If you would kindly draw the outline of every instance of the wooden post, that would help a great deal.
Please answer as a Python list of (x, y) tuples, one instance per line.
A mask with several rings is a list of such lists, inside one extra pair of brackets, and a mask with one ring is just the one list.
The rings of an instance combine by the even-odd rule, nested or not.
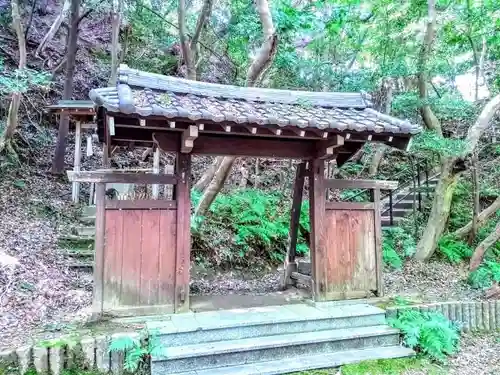
[(290, 224), (287, 253), (285, 258), (284, 267), (284, 274), (282, 283), (282, 287), (285, 289), (289, 286), (293, 285), (294, 283), (290, 276), (292, 272), (297, 272), (297, 266), (295, 262), (296, 254), (296, 249), (298, 234), (300, 216), (306, 167), (306, 163), (302, 162), (297, 167), (293, 195)]
[(382, 247), (382, 236), (381, 221), (380, 198), (380, 189), (376, 188), (371, 190), (371, 199), (374, 204), (374, 222), (375, 240), (376, 262), (377, 288), (377, 296), (381, 298), (384, 294), (383, 281), (383, 276), (382, 272), (383, 270)]
[(312, 292), (314, 300), (321, 300), (326, 298), (325, 273), (322, 266), (326, 266), (325, 257), (325, 247), (323, 235), (324, 229), (325, 205), (326, 201), (325, 192), (324, 161), (320, 159), (314, 159), (309, 162), (308, 174), (309, 180), (310, 210), (310, 222), (311, 226), (310, 245), (311, 266), (312, 278)]
[[(74, 161), (74, 165), (73, 172), (80, 172), (81, 160), (81, 122), (77, 121), (75, 125), (75, 142)], [(72, 199), (73, 203), (78, 203), (79, 200), (80, 184), (79, 182), (73, 182), (72, 187)]]
[(105, 183), (101, 182), (96, 184), (96, 222), (95, 245), (94, 274), (93, 297), (93, 319), (98, 320), (102, 316), (104, 304), (104, 296), (103, 292), (104, 278), (105, 241), (105, 191), (106, 187)]
[[(160, 149), (157, 147), (155, 147), (154, 155), (153, 160), (153, 173), (155, 174), (159, 174), (160, 170)], [(156, 184), (152, 186), (152, 193), (153, 199), (158, 199), (160, 186)]]
[(190, 216), (191, 212), (190, 197), (191, 154), (178, 153), (176, 160), (176, 175), (178, 179), (176, 186), (175, 192), (177, 204), (177, 221), (176, 244), (175, 306), (175, 312), (185, 312), (189, 310), (189, 293), (190, 271), (190, 247), (191, 243), (190, 228)]
[[(166, 184), (164, 186), (164, 199), (174, 199), (173, 194), (173, 190), (172, 185)], [(164, 171), (165, 169), (165, 174), (169, 175), (174, 173), (174, 167), (171, 165), (166, 165)]]

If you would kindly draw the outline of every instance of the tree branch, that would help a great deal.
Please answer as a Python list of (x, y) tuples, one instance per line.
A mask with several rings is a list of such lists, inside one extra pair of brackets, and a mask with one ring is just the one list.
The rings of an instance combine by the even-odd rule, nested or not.
[(192, 38), (191, 39), (191, 52), (194, 56), (196, 50), (196, 46), (199, 40), (202, 31), (204, 27), (208, 22), (212, 11), (213, 0), (205, 0), (200, 15), (199, 15), (196, 28)]

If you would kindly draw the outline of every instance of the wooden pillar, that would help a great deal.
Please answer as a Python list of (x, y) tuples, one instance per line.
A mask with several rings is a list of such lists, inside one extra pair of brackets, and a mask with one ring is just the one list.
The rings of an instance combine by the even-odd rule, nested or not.
[[(160, 170), (160, 149), (156, 146), (155, 149), (153, 159), (153, 173), (155, 174), (159, 174)], [(160, 186), (158, 184), (154, 184), (153, 186), (152, 184), (152, 195), (153, 199), (158, 199)]]
[(103, 288), (104, 284), (104, 270), (105, 248), (105, 194), (106, 184), (102, 182), (96, 184), (96, 222), (95, 245), (95, 255), (93, 271), (94, 278), (93, 291), (93, 318), (98, 319), (102, 316), (104, 300)]
[(376, 263), (377, 285), (377, 296), (381, 298), (384, 294), (383, 273), (383, 265), (382, 242), (381, 213), (380, 204), (380, 195), (381, 197), (380, 189), (376, 188), (371, 190), (371, 199), (374, 204), (374, 223), (375, 241)]
[(177, 221), (176, 244), (175, 306), (175, 312), (185, 312), (189, 310), (189, 293), (190, 271), (190, 248), (191, 244), (190, 227), (190, 217), (191, 213), (190, 194), (191, 154), (178, 153), (176, 160), (176, 174), (178, 181), (175, 189), (175, 193), (177, 204)]
[(300, 216), (302, 200), (306, 168), (306, 163), (304, 162), (297, 165), (293, 194), (288, 242), (288, 246), (284, 264), (284, 272), (282, 284), (282, 288), (286, 288), (294, 284), (291, 278), (292, 272), (297, 272), (297, 266), (295, 262), (296, 254), (296, 249), (298, 234)]
[(325, 207), (326, 202), (324, 170), (324, 160), (318, 159), (314, 159), (309, 162), (308, 174), (309, 180), (310, 210), (310, 223), (311, 227), (310, 244), (311, 267), (312, 277), (312, 292), (314, 300), (322, 300), (326, 298), (325, 276), (324, 266), (326, 266), (325, 257), (325, 246), (323, 233), (325, 229), (324, 227)]
[[(82, 141), (81, 136), (81, 122), (76, 120), (75, 129), (75, 142), (74, 161), (74, 165), (73, 172), (80, 172), (81, 162), (81, 145)], [(77, 204), (79, 200), (80, 184), (79, 182), (72, 182), (72, 201)]]

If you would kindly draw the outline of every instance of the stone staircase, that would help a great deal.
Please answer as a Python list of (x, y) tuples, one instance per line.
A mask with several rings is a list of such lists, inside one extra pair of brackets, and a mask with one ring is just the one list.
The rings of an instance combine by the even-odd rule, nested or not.
[(412, 182), (409, 186), (404, 186), (393, 194), (392, 205), (392, 224), (391, 224), (390, 201), (389, 197), (384, 198), (381, 202), (381, 222), (382, 228), (389, 228), (395, 226), (406, 216), (414, 212), (414, 205), (417, 212), (419, 209), (419, 190), (422, 206), (430, 199), (432, 199), (435, 188), (438, 182), (439, 175), (437, 174), (429, 178), (428, 183), (421, 183), (420, 189), (414, 189)]
[(330, 368), (358, 361), (411, 356), (413, 351), (401, 346), (399, 331), (390, 327), (386, 323), (384, 310), (367, 304), (348, 304), (336, 302), (301, 304), (169, 315), (166, 320), (147, 322), (148, 328), (157, 333), (164, 348), (161, 356), (152, 357), (151, 375), (275, 375), (320, 368)]

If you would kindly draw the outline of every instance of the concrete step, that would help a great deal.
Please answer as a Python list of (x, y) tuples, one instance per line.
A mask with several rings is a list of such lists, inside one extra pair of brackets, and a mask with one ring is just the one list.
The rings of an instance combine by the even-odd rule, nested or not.
[[(307, 356), (302, 355), (284, 360), (278, 360), (234, 366), (214, 368), (205, 370), (191, 371), (172, 374), (170, 375), (279, 375), (283, 374), (317, 369), (332, 368), (353, 363), (370, 360), (398, 358), (413, 356), (415, 353), (410, 349), (399, 346), (390, 346), (386, 347), (355, 350), (349, 350), (332, 353)], [(153, 370), (151, 375), (161, 375)]]
[(79, 218), (79, 221), (90, 226), (95, 226), (96, 215), (92, 216), (83, 216)]
[(305, 304), (296, 304), (281, 306), (272, 306), (244, 309), (239, 309), (171, 315), (168, 321), (147, 322), (148, 329), (156, 332), (162, 344), (169, 347), (232, 340), (253, 338), (265, 336), (311, 332), (344, 328), (373, 326), (385, 324), (385, 311), (369, 304), (340, 306), (324, 308), (312, 306)]
[(87, 237), (94, 237), (95, 235), (95, 231), (96, 231), (95, 227), (85, 226), (81, 226), (73, 228), (73, 232), (78, 236)]
[(164, 374), (169, 374), (177, 372), (195, 371), (227, 366), (232, 366), (300, 356), (314, 355), (322, 353), (329, 354), (339, 351), (380, 347), (395, 346), (399, 344), (399, 331), (385, 325), (378, 326), (338, 329), (326, 331), (309, 332), (298, 334), (292, 334), (265, 336), (247, 339), (233, 340), (173, 347), (167, 347), (163, 352), (163, 356), (153, 359), (152, 369), (153, 373)]

